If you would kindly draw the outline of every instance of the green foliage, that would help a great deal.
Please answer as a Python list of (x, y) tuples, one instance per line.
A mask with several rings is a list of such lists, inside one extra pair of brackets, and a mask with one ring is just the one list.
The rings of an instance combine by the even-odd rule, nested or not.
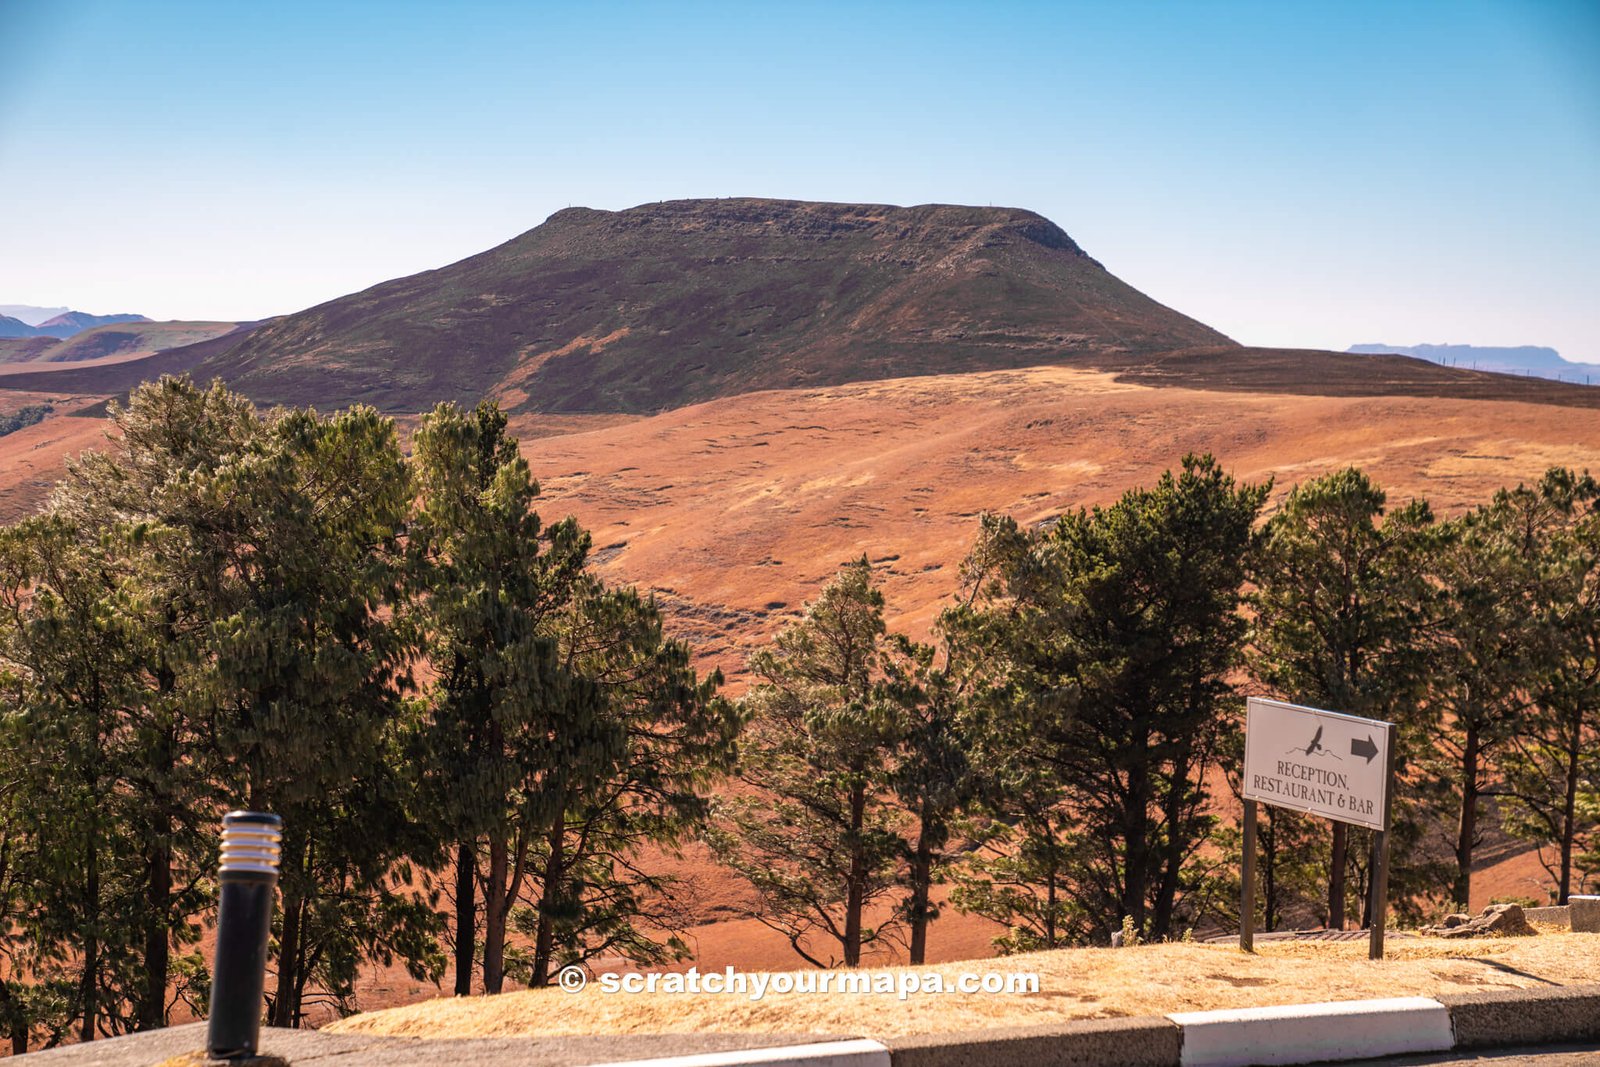
[[(1180, 473), (1167, 472), (1152, 489), (1130, 491), (1111, 507), (1067, 514), (1044, 533), (1026, 538), (1007, 523), (989, 523), (978, 558), (999, 558), (983, 604), (960, 623), (1005, 670), (986, 714), (986, 768), (1001, 826), (989, 848), (997, 854), (965, 880), (958, 901), (1009, 923), (1018, 945), (1090, 938), (1105, 942), (1128, 916), (1142, 937), (1170, 938), (1207, 890), (1208, 879), (1199, 852), (1213, 829), (1206, 778), (1237, 726), (1228, 710), (1228, 674), (1237, 664), (1244, 625), (1238, 609), (1244, 561), (1268, 486), (1237, 486), (1210, 457), (1187, 457)], [(1061, 929), (1077, 912), (1081, 927)]]
[[(1418, 500), (1386, 513), (1386, 494), (1360, 470), (1349, 468), (1298, 485), (1266, 526), (1253, 573), (1255, 623), (1251, 637), (1250, 668), (1256, 678), (1290, 701), (1398, 723), (1397, 792), (1391, 831), (1392, 885), (1400, 901), (1440, 889), (1442, 870), (1422, 854), (1423, 838), (1438, 803), (1429, 778), (1412, 773), (1411, 763), (1429, 752), (1432, 723), (1425, 700), (1429, 664), (1428, 627), (1439, 614), (1429, 572), (1440, 538), (1427, 503)], [(1324, 918), (1341, 927), (1347, 907), (1363, 905), (1368, 832), (1336, 823), (1322, 879), (1330, 888)], [(1262, 868), (1281, 887), (1304, 882), (1303, 871), (1286, 880)]]
[(964, 913), (975, 914), (1007, 926), (1007, 932), (994, 938), (993, 945), (1003, 956), (1089, 942), (1100, 925), (1076, 891), (1075, 873), (1091, 861), (1083, 840), (1073, 835), (1072, 814), (1052, 807), (1025, 816), (1009, 815), (1015, 822), (998, 821), (978, 828), (972, 839), (982, 847), (955, 876), (956, 885), (951, 894), (952, 903)]
[[(1516, 780), (1527, 776), (1518, 768), (1540, 750), (1531, 721), (1547, 717), (1536, 706), (1550, 671), (1565, 654), (1566, 640), (1547, 600), (1556, 591), (1565, 550), (1555, 544), (1572, 515), (1575, 483), (1554, 473), (1539, 486), (1499, 491), (1491, 503), (1478, 507), (1452, 524), (1454, 535), (1441, 554), (1439, 568), (1445, 611), (1434, 655), (1430, 695), (1439, 712), (1433, 754), (1438, 779), (1455, 795), (1457, 818), (1454, 839), (1456, 870), (1451, 899), (1469, 900), (1473, 854), (1483, 835), (1479, 827), (1481, 798), (1521, 791)], [(1527, 809), (1513, 812), (1513, 822)]]
[(0, 629), (11, 742), (7, 775), (18, 796), (17, 814), (27, 881), (23, 922), (33, 940), (38, 962), (63, 966), (76, 960), (79, 978), (70, 1007), (81, 1020), (80, 1039), (125, 1031), (133, 1022), (118, 1010), (135, 998), (134, 969), (142, 933), (137, 895), (137, 841), (127, 832), (130, 792), (123, 787), (137, 750), (125, 728), (129, 709), (141, 705), (147, 679), (142, 667), (151, 652), (122, 569), (101, 544), (83, 543), (72, 526), (46, 515), (0, 533), (0, 595), (5, 625)]
[(27, 405), (8, 415), (0, 415), (0, 437), (38, 423), (54, 410), (52, 405), (46, 404)]
[(1425, 679), (1426, 647), (1417, 639), (1429, 618), (1427, 563), (1434, 542), (1431, 513), (1425, 501), (1415, 501), (1391, 513), (1385, 513), (1386, 495), (1360, 470), (1348, 468), (1296, 486), (1266, 527), (1253, 578), (1257, 589), (1250, 602), (1256, 614), (1251, 661), (1252, 673), (1280, 693), (1320, 700), (1349, 714), (1386, 718), (1421, 692)]
[(559, 809), (558, 772), (586, 784), (595, 767), (623, 746), (623, 729), (597, 714), (595, 687), (561, 670), (557, 621), (568, 608), (589, 547), (589, 537), (570, 518), (546, 531), (533, 505), (539, 491), (497, 407), (484, 403), (471, 413), (443, 404), (423, 420), (414, 441), (414, 462), (421, 501), (410, 528), (411, 582), (421, 595), (419, 623), (436, 675), (417, 742), (424, 803), (457, 844), (456, 989), (467, 991), (479, 883), (484, 901), (484, 979), (486, 990), (498, 992), (503, 978), (506, 922), (520, 894), (537, 829), (550, 823)]
[(1580, 785), (1575, 802), (1575, 813), (1587, 829), (1580, 840), (1587, 842), (1587, 849), (1578, 854), (1575, 861), (1578, 879), (1570, 885), (1571, 892), (1592, 894), (1600, 890), (1600, 772), (1590, 769)]
[(37, 947), (30, 964), (40, 973), (69, 964), (80, 975), (70, 1010), (83, 1038), (164, 1024), (174, 999), (203, 1001), (204, 962), (179, 953), (199, 939), (199, 920), (210, 904), (216, 817), (229, 806), (270, 807), (286, 817), (282, 921), (278, 926), (274, 1021), (297, 1022), (307, 985), (338, 995), (348, 984), (354, 943), (365, 960), (396, 950), (420, 977), (438, 950), (406, 930), (435, 923), (431, 909), (390, 877), (417, 837), (394, 752), (406, 720), (399, 697), (412, 644), (391, 609), (402, 572), (398, 544), (411, 494), (391, 422), (359, 408), (327, 419), (310, 412), (278, 412), (265, 417), (227, 391), (166, 379), (138, 390), (112, 418), (120, 433), (111, 452), (88, 454), (72, 466), (45, 516), (6, 531), (3, 640), (8, 706), (31, 761), (11, 762), (28, 791), (26, 834), (40, 863), (28, 929)]
[[(630, 589), (608, 589), (583, 573), (590, 539), (571, 518), (545, 529), (534, 507), (539, 490), (496, 408), (482, 404), (470, 414), (444, 405), (422, 421), (414, 449), (421, 504), (410, 527), (411, 580), (419, 596), (417, 616), (437, 675), (414, 746), (427, 808), (440, 816), (457, 853), (456, 910), (457, 990), (466, 989), (475, 946), (477, 899), (483, 899), (482, 959), (485, 989), (498, 991), (506, 974), (534, 985), (546, 984), (560, 965), (610, 953), (648, 964), (675, 958), (683, 949), (673, 932), (685, 925), (668, 880), (639, 869), (636, 855), (646, 846), (673, 851), (707, 811), (702, 788), (730, 768), (740, 719), (716, 694), (721, 676), (697, 679), (687, 645), (664, 637), (658, 607)], [(508, 928), (532, 939), (531, 949), (507, 948)]]
[(938, 646), (914, 642), (899, 634), (891, 636), (884, 658), (881, 691), (903, 721), (888, 785), (900, 807), (914, 820), (915, 830), (909, 833), (903, 851), (905, 897), (899, 908), (909, 931), (909, 963), (925, 962), (928, 927), (940, 914), (931, 894), (960, 856), (955, 838), (960, 819), (975, 802), (981, 788), (980, 773), (971, 756), (975, 725), (971, 707), (972, 697), (984, 685), (975, 647), (958, 641), (956, 627), (940, 625)]
[[(480, 893), (486, 904), (486, 977), (498, 980), (509, 911), (523, 899), (535, 947), (521, 976), (540, 983), (554, 964), (611, 952), (649, 963), (680, 955), (683, 919), (669, 882), (638, 867), (641, 848), (676, 849), (707, 812), (703, 788), (730, 768), (740, 715), (716, 694), (721, 677), (697, 678), (687, 645), (665, 638), (657, 605), (583, 575), (588, 537), (571, 519), (545, 529), (531, 506), (538, 489), (492, 405), (467, 414), (445, 406), (422, 422), (411, 462), (401, 453), (392, 422), (369, 410), (260, 412), (236, 394), (171, 378), (135, 390), (125, 409), (113, 406), (114, 448), (75, 460), (43, 516), (0, 531), (0, 820), (0, 1020), (18, 1046), (59, 1039), (70, 1022), (82, 1038), (163, 1024), (176, 1002), (204, 1011), (209, 973), (193, 946), (212, 899), (216, 818), (230, 806), (264, 807), (285, 817), (280, 909), (274, 920), (270, 1022), (295, 1026), (316, 1003), (347, 1013), (363, 966), (401, 964), (418, 980), (438, 980), (444, 967), (435, 875), (465, 851), (468, 966)], [(414, 672), (425, 661), (433, 683), (420, 694)]]
[(1541, 845), (1540, 856), (1555, 885), (1556, 900), (1563, 903), (1585, 877), (1600, 867), (1589, 848), (1600, 850), (1600, 813), (1594, 799), (1600, 776), (1600, 511), (1596, 511), (1600, 489), (1591, 478), (1558, 468), (1548, 471), (1537, 487), (1521, 487), (1498, 494), (1493, 508), (1507, 516), (1506, 527), (1524, 563), (1523, 627), (1533, 632), (1516, 685), (1527, 708), (1508, 738), (1500, 788), (1506, 828), (1513, 834)]
[(761, 902), (753, 917), (784, 935), (798, 955), (817, 966), (859, 965), (862, 949), (886, 937), (897, 921), (865, 927), (864, 910), (893, 890), (905, 819), (892, 803), (890, 762), (906, 731), (901, 706), (886, 697), (879, 684), (884, 640), (883, 599), (864, 558), (845, 566), (807, 609), (804, 619), (783, 629), (772, 643), (751, 657), (750, 668), (757, 681), (743, 701), (749, 718), (739, 769), (740, 778), (760, 793), (726, 801), (721, 828), (710, 838), (720, 858), (752, 882)]
[(716, 695), (721, 675), (697, 678), (687, 644), (664, 637), (659, 607), (630, 589), (609, 589), (587, 576), (575, 584), (573, 600), (558, 624), (561, 671), (580, 685), (568, 686), (564, 737), (577, 740), (596, 733), (586, 718), (621, 732), (619, 743), (594, 749), (586, 760), (562, 759), (545, 787), (553, 799), (546, 819), (528, 826), (531, 906), (512, 914), (513, 927), (531, 938), (532, 950), (513, 974), (531, 985), (546, 985), (560, 967), (606, 955), (652, 965), (684, 957), (688, 949), (677, 935), (689, 922), (674, 880), (645, 870), (639, 863), (639, 850), (648, 847), (673, 855), (709, 814), (705, 789), (732, 770), (742, 719), (734, 705)]

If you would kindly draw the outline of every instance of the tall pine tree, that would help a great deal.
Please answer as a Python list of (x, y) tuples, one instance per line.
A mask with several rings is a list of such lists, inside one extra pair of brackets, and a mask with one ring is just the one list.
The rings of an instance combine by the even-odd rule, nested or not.
[[(1296, 486), (1266, 526), (1252, 579), (1257, 587), (1250, 603), (1255, 613), (1250, 662), (1253, 675), (1276, 693), (1293, 702), (1400, 723), (1400, 775), (1405, 775), (1407, 759), (1426, 752), (1428, 722), (1419, 713), (1426, 682), (1428, 627), (1437, 615), (1429, 574), (1437, 538), (1428, 506), (1420, 500), (1386, 512), (1386, 494), (1358, 469), (1347, 468)], [(1395, 885), (1408, 895), (1433, 883), (1436, 874), (1410, 857), (1422, 835), (1424, 799), (1402, 787), (1395, 809)], [(1351, 873), (1362, 869), (1350, 847), (1351, 827), (1337, 821), (1331, 830), (1326, 917), (1331, 929), (1345, 925)]]
[(770, 645), (750, 658), (755, 684), (743, 701), (750, 719), (742, 746), (739, 775), (755, 793), (726, 803), (723, 824), (712, 840), (720, 858), (751, 881), (761, 902), (752, 917), (784, 935), (796, 953), (815, 966), (860, 966), (864, 950), (887, 936), (894, 920), (870, 926), (867, 911), (893, 890), (904, 819), (892, 801), (890, 767), (905, 730), (900, 711), (879, 686), (885, 629), (882, 594), (873, 581), (870, 564), (863, 558), (845, 566), (808, 607), (804, 618), (781, 631)]
[[(549, 825), (562, 791), (553, 787), (557, 773), (586, 777), (620, 741), (618, 730), (597, 720), (602, 701), (560, 669), (559, 620), (569, 608), (590, 547), (587, 535), (570, 519), (545, 529), (534, 506), (539, 489), (496, 407), (485, 402), (469, 413), (444, 404), (424, 419), (415, 436), (413, 464), (421, 500), (410, 526), (413, 584), (422, 596), (420, 623), (435, 677), (418, 743), (426, 802), (448, 828), (454, 843), (455, 992), (470, 993), (478, 925), (478, 900), (482, 900), (484, 990), (499, 993), (504, 980), (506, 935), (511, 912), (530, 872), (539, 827)], [(582, 741), (559, 721), (567, 715), (580, 717), (596, 731)]]

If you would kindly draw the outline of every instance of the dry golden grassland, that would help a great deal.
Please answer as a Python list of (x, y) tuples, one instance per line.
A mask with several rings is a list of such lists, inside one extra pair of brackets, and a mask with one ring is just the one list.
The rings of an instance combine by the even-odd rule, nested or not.
[(895, 994), (768, 994), (759, 1001), (736, 995), (604, 992), (596, 981), (575, 995), (555, 988), (489, 997), (442, 999), (351, 1017), (328, 1028), (337, 1031), (442, 1038), (497, 1036), (715, 1032), (801, 1032), (881, 1037), (1120, 1016), (1156, 1015), (1179, 1011), (1578, 984), (1600, 980), (1600, 936), (1546, 930), (1537, 937), (1458, 940), (1391, 938), (1387, 960), (1368, 961), (1366, 943), (1266, 942), (1251, 956), (1230, 945), (1174, 943), (1118, 949), (1074, 949), (915, 968), (885, 968), (877, 973), (937, 972), (952, 980), (963, 973), (1034, 972), (1040, 977), (1037, 994), (920, 994), (902, 1000)]

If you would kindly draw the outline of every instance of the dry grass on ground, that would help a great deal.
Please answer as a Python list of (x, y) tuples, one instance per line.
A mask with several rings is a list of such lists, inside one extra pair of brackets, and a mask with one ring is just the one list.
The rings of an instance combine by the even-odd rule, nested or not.
[(1253, 957), (1227, 945), (1167, 944), (1126, 949), (1079, 949), (929, 967), (949, 978), (968, 972), (1033, 971), (1041, 977), (1039, 993), (1020, 995), (919, 995), (902, 1002), (893, 995), (768, 995), (758, 1002), (740, 996), (604, 993), (595, 982), (578, 995), (554, 989), (509, 993), (493, 998), (443, 999), (352, 1017), (331, 1030), (432, 1037), (569, 1035), (603, 1033), (743, 1032), (779, 1031), (888, 1036), (1179, 1011), (1575, 984), (1594, 981), (1600, 973), (1600, 936), (1547, 932), (1538, 937), (1460, 940), (1412, 938), (1390, 940), (1388, 960), (1368, 961), (1366, 943), (1267, 943)]

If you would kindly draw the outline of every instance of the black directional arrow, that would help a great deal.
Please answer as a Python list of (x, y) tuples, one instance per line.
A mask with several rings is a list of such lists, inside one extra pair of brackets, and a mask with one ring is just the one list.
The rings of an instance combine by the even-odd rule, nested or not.
[(1350, 750), (1352, 755), (1365, 757), (1366, 761), (1370, 764), (1380, 750), (1370, 736), (1366, 739), (1356, 738), (1351, 741)]

